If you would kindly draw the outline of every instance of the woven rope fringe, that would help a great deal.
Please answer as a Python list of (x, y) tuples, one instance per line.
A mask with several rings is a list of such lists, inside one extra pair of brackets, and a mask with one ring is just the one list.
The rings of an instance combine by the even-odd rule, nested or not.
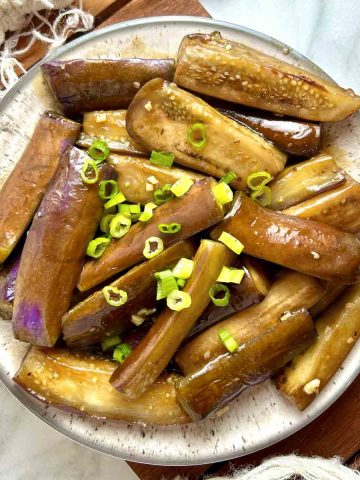
[(236, 471), (229, 477), (212, 477), (208, 480), (288, 480), (293, 479), (297, 476), (306, 480), (360, 480), (360, 472), (353, 470), (342, 465), (340, 459), (336, 458), (328, 460), (317, 457), (307, 458), (293, 455), (272, 458), (265, 461), (259, 466), (252, 469), (247, 469)]

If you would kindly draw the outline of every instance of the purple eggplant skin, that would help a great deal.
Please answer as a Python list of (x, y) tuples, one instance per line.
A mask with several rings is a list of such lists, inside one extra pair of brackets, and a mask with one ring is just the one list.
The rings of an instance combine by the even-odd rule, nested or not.
[(14, 300), (15, 284), (18, 273), (20, 261), (20, 255), (16, 256), (11, 263), (3, 269), (0, 274), (1, 275), (0, 282), (0, 301), (7, 302), (11, 302)]
[[(98, 194), (98, 184), (84, 184), (79, 173), (87, 155), (75, 147), (69, 147), (63, 154), (62, 165), (44, 198), (29, 230), (21, 258), (15, 291), (13, 322), (14, 338), (37, 345), (53, 346), (61, 333), (61, 317), (68, 310), (72, 294), (81, 271), (88, 243), (94, 235), (102, 214), (103, 206)], [(105, 179), (114, 175), (112, 168), (105, 164), (100, 167), (100, 178)]]
[(48, 110), (40, 117), (28, 144), (12, 172), (5, 182), (0, 192), (0, 263), (4, 262), (12, 252), (30, 223), (46, 191), (49, 184), (58, 168), (61, 157), (67, 146), (75, 143), (81, 129), (81, 125)]
[(175, 61), (171, 59), (149, 59), (132, 58), (128, 59), (77, 59), (66, 61), (51, 61), (42, 65), (42, 73), (54, 95), (61, 104), (64, 114), (70, 117), (87, 111), (126, 108), (130, 103), (140, 87), (150, 80), (159, 77), (168, 80), (172, 80), (174, 73)]
[(198, 421), (218, 411), (240, 395), (247, 387), (261, 382), (270, 377), (313, 342), (316, 337), (314, 326), (311, 316), (306, 310), (302, 309), (290, 314), (287, 319), (268, 329), (255, 332), (253, 338), (239, 347), (234, 353), (227, 352), (209, 363), (202, 369), (187, 377), (180, 379), (176, 384), (177, 398), (181, 406), (194, 421)]
[(84, 347), (101, 342), (105, 337), (121, 334), (135, 325), (131, 321), (131, 316), (144, 308), (154, 308), (156, 304), (156, 280), (153, 273), (171, 268), (183, 257), (191, 259), (196, 251), (194, 243), (189, 239), (170, 246), (159, 255), (135, 267), (110, 284), (128, 293), (128, 301), (119, 308), (108, 304), (101, 289), (74, 307), (63, 317), (62, 328), (64, 338), (68, 346)]

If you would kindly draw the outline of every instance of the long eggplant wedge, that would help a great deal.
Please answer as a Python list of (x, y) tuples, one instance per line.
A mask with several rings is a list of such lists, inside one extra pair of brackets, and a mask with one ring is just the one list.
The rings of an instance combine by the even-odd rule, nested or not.
[(328, 309), (324, 311), (315, 324), (318, 337), (314, 344), (307, 349), (303, 354), (298, 356), (294, 360), (277, 379), (277, 386), (284, 395), (301, 410), (305, 409), (325, 387), (338, 370), (360, 335), (360, 281), (346, 290)]
[(205, 177), (204, 175), (180, 168), (171, 168), (155, 165), (146, 159), (133, 156), (127, 156), (112, 154), (108, 159), (108, 163), (118, 172), (118, 184), (119, 188), (123, 193), (128, 201), (135, 203), (139, 203), (143, 205), (154, 200), (154, 190), (167, 184), (172, 184), (186, 175), (195, 181)]
[(174, 59), (148, 59), (132, 58), (130, 59), (79, 59), (64, 61), (51, 61), (42, 65), (42, 73), (54, 95), (58, 100), (64, 112), (68, 117), (88, 111), (126, 108), (140, 87), (151, 79), (160, 77), (172, 81), (174, 70)]
[(342, 89), (333, 83), (305, 70), (265, 54), (246, 45), (224, 39), (217, 31), (212, 34), (194, 34), (185, 36), (180, 46), (174, 80), (178, 85), (193, 91), (225, 100), (278, 113), (316, 121), (340, 121), (360, 109), (360, 98), (348, 90)]
[(110, 286), (126, 291), (128, 296), (126, 303), (119, 307), (109, 305), (100, 289), (82, 302), (73, 307), (63, 318), (62, 326), (64, 339), (68, 346), (88, 346), (100, 342), (105, 338), (109, 336), (121, 334), (133, 325), (131, 317), (144, 308), (154, 308), (156, 301), (156, 280), (153, 276), (156, 272), (172, 268), (180, 258), (192, 258), (196, 250), (192, 241), (188, 240), (173, 245), (154, 258), (135, 267), (113, 282)]
[(331, 282), (323, 282), (322, 284), (324, 291), (324, 293), (316, 304), (315, 304), (309, 309), (309, 313), (315, 318), (337, 299), (337, 297), (348, 287), (340, 283), (335, 280)]
[(244, 270), (244, 276), (240, 284), (229, 284), (228, 286), (230, 293), (230, 301), (228, 305), (221, 307), (217, 307), (211, 302), (190, 331), (188, 337), (192, 337), (220, 321), (255, 304), (260, 303), (268, 292), (270, 288), (270, 277), (262, 264), (256, 259), (242, 254), (237, 260), (233, 267)]
[(317, 221), (298, 218), (264, 208), (252, 201), (240, 191), (231, 209), (221, 224), (217, 225), (211, 233), (211, 238), (217, 240), (224, 230), (243, 242), (245, 253), (310, 275), (328, 280), (337, 280), (341, 283), (351, 283), (356, 280), (360, 265), (360, 240), (354, 235)]
[[(80, 172), (87, 155), (75, 147), (70, 147), (63, 153), (62, 167), (45, 195), (29, 231), (21, 257), (16, 283), (13, 322), (14, 338), (37, 345), (53, 346), (59, 337), (61, 330), (61, 318), (69, 307), (72, 294), (78, 280), (84, 260), (87, 245), (95, 233), (102, 214), (103, 206), (98, 194), (98, 184), (87, 185), (83, 183)], [(111, 167), (105, 164), (100, 167), (100, 179), (108, 178), (114, 174)]]
[(244, 344), (252, 339), (257, 331), (264, 331), (276, 325), (295, 311), (303, 308), (308, 309), (318, 302), (322, 296), (324, 291), (317, 279), (293, 271), (289, 271), (282, 274), (271, 287), (265, 298), (261, 303), (252, 306), (241, 312), (235, 314), (206, 330), (186, 344), (178, 352), (175, 359), (185, 376), (203, 368), (207, 363), (227, 352), (226, 348), (219, 338), (219, 332), (221, 328), (225, 329), (236, 341), (239, 345)]
[[(186, 239), (215, 224), (223, 219), (223, 211), (216, 201), (212, 189), (216, 182), (210, 178), (197, 181), (185, 195), (170, 201), (158, 207), (150, 220), (146, 222), (139, 222), (133, 225), (125, 236), (118, 240), (113, 240), (100, 259), (87, 261), (82, 271), (78, 285), (79, 290), (84, 291), (104, 281), (122, 271), (139, 263), (144, 260), (143, 252), (146, 240), (151, 237), (157, 237), (162, 239), (165, 248), (176, 242)], [(173, 222), (181, 224), (181, 228), (179, 232), (171, 235), (159, 232), (158, 224), (168, 224)]]
[(346, 178), (345, 174), (336, 164), (332, 156), (323, 153), (311, 159), (289, 167), (279, 174), (269, 185), (271, 189), (271, 203), (269, 208), (276, 210), (283, 210), (298, 204), (323, 192), (334, 188), (346, 182)]
[(315, 333), (311, 315), (305, 310), (300, 310), (268, 330), (254, 330), (254, 337), (246, 343), (241, 344), (234, 353), (226, 353), (221, 355), (190, 376), (180, 379), (176, 384), (177, 399), (182, 407), (194, 421), (205, 418), (209, 415), (215, 413), (227, 405), (231, 401), (236, 398), (248, 387), (264, 380), (276, 372), (314, 341)]
[(126, 129), (126, 110), (113, 110), (107, 111), (102, 110), (93, 112), (85, 112), (83, 118), (83, 130), (77, 142), (78, 146), (89, 148), (95, 139), (100, 139), (106, 141), (108, 146), (111, 151), (129, 155), (147, 156), (147, 152), (130, 137)]
[(199, 248), (194, 258), (194, 267), (192, 275), (186, 283), (183, 291), (191, 296), (191, 305), (179, 311), (172, 310), (166, 307), (148, 333), (127, 359), (118, 368), (111, 377), (110, 384), (129, 399), (135, 399), (139, 397), (153, 384), (169, 362), (179, 346), (210, 301), (209, 290), (216, 281), (223, 266), (232, 264), (236, 258), (235, 254), (222, 244), (208, 240), (202, 240)]
[[(140, 144), (149, 150), (170, 152), (175, 155), (175, 161), (182, 165), (215, 177), (221, 177), (229, 171), (235, 172), (238, 177), (233, 183), (234, 187), (245, 189), (247, 176), (253, 172), (266, 170), (274, 176), (283, 169), (286, 161), (286, 155), (249, 128), (243, 126), (221, 114), (202, 100), (171, 83), (158, 78), (147, 83), (137, 94), (128, 109), (126, 124), (129, 134)], [(196, 128), (194, 136), (201, 134), (201, 141), (196, 138), (192, 140), (191, 128)]]
[(14, 258), (13, 258), (11, 262), (6, 262), (5, 266), (2, 269), (0, 273), (0, 301), (8, 302), (12, 302), (14, 299), (15, 288), (15, 284), (18, 273), (21, 255), (19, 254)]
[(20, 159), (0, 191), (0, 263), (4, 262), (13, 250), (30, 223), (38, 207), (45, 192), (59, 165), (62, 154), (68, 145), (74, 145), (80, 131), (80, 125), (55, 113), (48, 111), (41, 116), (35, 128), (31, 138)]
[(238, 107), (235, 111), (234, 106), (224, 105), (217, 109), (224, 115), (240, 123), (249, 127), (265, 137), (269, 141), (270, 141), (279, 149), (289, 154), (306, 157), (310, 157), (316, 155), (320, 149), (321, 131), (321, 126), (319, 123), (307, 122), (285, 117), (282, 118), (275, 115), (257, 110), (248, 109), (244, 107)]
[(14, 379), (14, 381), (30, 394), (42, 401), (57, 407), (94, 417), (112, 420), (121, 420), (134, 423), (168, 425), (187, 423), (191, 421), (177, 403), (173, 381), (177, 377), (165, 375), (158, 379), (139, 400), (130, 402), (125, 399), (109, 384), (109, 380), (116, 367), (115, 363), (110, 360), (82, 352), (74, 352), (69, 350), (56, 348), (43, 348), (31, 347)]

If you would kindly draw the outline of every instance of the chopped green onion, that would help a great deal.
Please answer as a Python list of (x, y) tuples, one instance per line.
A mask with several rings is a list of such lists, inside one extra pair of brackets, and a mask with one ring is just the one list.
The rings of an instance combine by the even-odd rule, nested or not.
[(146, 318), (137, 314), (133, 314), (132, 316), (131, 314), (131, 321), (135, 326), (139, 326), (143, 324), (145, 322)]
[(174, 197), (174, 193), (171, 190), (172, 186), (169, 184), (167, 184), (160, 188), (157, 188), (154, 192), (154, 201), (156, 205), (160, 205), (170, 200)]
[[(209, 295), (214, 305), (221, 307), (228, 305), (230, 300), (230, 292), (228, 287), (222, 284), (218, 283), (216, 283), (211, 287), (209, 291)], [(219, 294), (221, 295), (219, 298)]]
[(162, 239), (158, 237), (149, 237), (145, 242), (143, 253), (144, 257), (148, 259), (151, 259), (155, 257), (161, 253), (164, 249), (164, 245)]
[(123, 193), (121, 191), (116, 194), (109, 200), (105, 203), (104, 208), (107, 210), (111, 208), (112, 207), (116, 206), (121, 203), (123, 203), (126, 199)]
[(157, 280), (157, 291), (156, 300), (160, 300), (166, 298), (173, 290), (177, 290), (178, 288), (177, 282), (171, 270), (164, 270), (166, 271), (156, 272), (154, 276)]
[(194, 183), (194, 182), (190, 177), (186, 176), (185, 176), (175, 182), (171, 187), (171, 192), (177, 197), (179, 197), (185, 194), (191, 187)]
[(157, 205), (151, 201), (144, 206), (144, 210), (139, 217), (139, 221), (145, 222), (151, 219), (153, 215), (153, 210), (157, 208)]
[(221, 242), (234, 252), (239, 255), (242, 251), (244, 249), (244, 245), (236, 238), (224, 230), (218, 239)]
[(94, 160), (86, 158), (80, 172), (81, 177), (84, 183), (89, 184), (93, 184), (97, 182), (99, 178), (99, 170)]
[(191, 306), (191, 296), (186, 292), (185, 292), (178, 290), (173, 290), (167, 297), (167, 305), (171, 310), (178, 311), (188, 308)]
[(173, 275), (177, 278), (184, 279), (184, 280), (188, 279), (191, 275), (193, 271), (194, 265), (194, 261), (190, 259), (185, 258), (181, 258), (175, 266), (172, 271)]
[(181, 229), (181, 224), (177, 223), (171, 223), (169, 224), (160, 224), (159, 223), (158, 228), (161, 233), (168, 234), (173, 234), (178, 233)]
[(103, 254), (110, 243), (111, 239), (103, 237), (99, 237), (90, 241), (87, 247), (86, 254), (91, 257), (96, 258), (100, 258)]
[(197, 149), (201, 149), (205, 147), (206, 143), (206, 135), (205, 128), (204, 124), (200, 123), (194, 123), (189, 129), (187, 133), (187, 140), (189, 144), (193, 147)]
[(115, 347), (121, 343), (121, 340), (119, 336), (114, 336), (106, 338), (101, 342), (101, 347), (104, 352), (111, 349)]
[(264, 207), (270, 205), (272, 196), (272, 193), (270, 188), (266, 186), (264, 186), (256, 190), (251, 193), (251, 199), (258, 203), (259, 204)]
[(94, 159), (97, 164), (101, 163), (105, 160), (107, 159), (110, 154), (110, 150), (107, 143), (105, 141), (101, 140), (94, 140), (88, 150), (88, 153), (90, 157)]
[(110, 223), (112, 219), (113, 219), (115, 215), (113, 214), (107, 214), (103, 216), (100, 222), (100, 230), (104, 233), (108, 234), (110, 231)]
[(183, 288), (185, 286), (186, 282), (186, 280), (179, 278), (177, 278), (176, 281), (179, 289)]
[(264, 186), (272, 180), (273, 178), (270, 173), (269, 173), (265, 171), (258, 171), (260, 172), (255, 172), (251, 174), (247, 177), (247, 186), (252, 190), (256, 190)]
[(119, 213), (127, 213), (134, 214), (141, 213), (141, 209), (140, 204), (131, 204), (123, 203), (118, 206), (118, 209)]
[(238, 178), (238, 177), (235, 172), (231, 171), (230, 170), (227, 174), (220, 178), (219, 182), (223, 182), (224, 183), (229, 184), (233, 181)]
[(174, 161), (175, 155), (171, 153), (164, 152), (152, 151), (151, 154), (150, 158), (150, 162), (156, 165), (164, 166), (167, 167), (171, 167)]
[(231, 283), (240, 284), (244, 276), (245, 272), (243, 269), (231, 268), (224, 266), (221, 271), (218, 278), (217, 277), (217, 282)]
[(238, 343), (234, 338), (226, 329), (222, 328), (221, 328), (218, 333), (219, 338), (230, 353), (234, 353), (239, 347)]
[(110, 233), (112, 237), (117, 238), (122, 238), (129, 230), (131, 226), (131, 219), (130, 219), (125, 216), (121, 214), (116, 214), (110, 222)]
[(117, 287), (111, 286), (107, 286), (102, 289), (102, 291), (106, 301), (109, 305), (116, 306), (116, 307), (121, 306), (126, 303), (127, 299), (128, 299), (128, 295), (126, 291), (118, 289)]
[(126, 343), (124, 343), (116, 347), (113, 353), (113, 360), (114, 360), (120, 364), (124, 362), (128, 356), (132, 353), (132, 349), (130, 345)]
[[(114, 180), (104, 180), (100, 182), (99, 187), (99, 197), (103, 200), (108, 200), (118, 193), (118, 185), (116, 181)], [(110, 186), (110, 192), (109, 190), (108, 192), (109, 188)]]
[(233, 193), (231, 189), (226, 183), (222, 182), (220, 182), (213, 187), (212, 191), (215, 197), (216, 202), (221, 205), (225, 205), (233, 200)]

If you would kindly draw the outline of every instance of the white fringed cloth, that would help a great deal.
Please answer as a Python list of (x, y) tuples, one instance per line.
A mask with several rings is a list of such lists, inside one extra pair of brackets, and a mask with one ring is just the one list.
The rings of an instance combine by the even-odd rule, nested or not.
[[(16, 83), (19, 74), (26, 72), (21, 63), (21, 56), (31, 49), (36, 40), (47, 43), (51, 49), (62, 45), (70, 34), (92, 29), (94, 20), (92, 15), (84, 11), (82, 7), (82, 1), (64, 0), (0, 0), (0, 80), (5, 89), (0, 91), (0, 99), (8, 89)], [(49, 15), (54, 10), (58, 11), (57, 16), (50, 22)], [(20, 49), (17, 44), (21, 38), (25, 39), (25, 46)], [(33, 22), (36, 18), (36, 28)], [(42, 34), (42, 29), (47, 32)]]

